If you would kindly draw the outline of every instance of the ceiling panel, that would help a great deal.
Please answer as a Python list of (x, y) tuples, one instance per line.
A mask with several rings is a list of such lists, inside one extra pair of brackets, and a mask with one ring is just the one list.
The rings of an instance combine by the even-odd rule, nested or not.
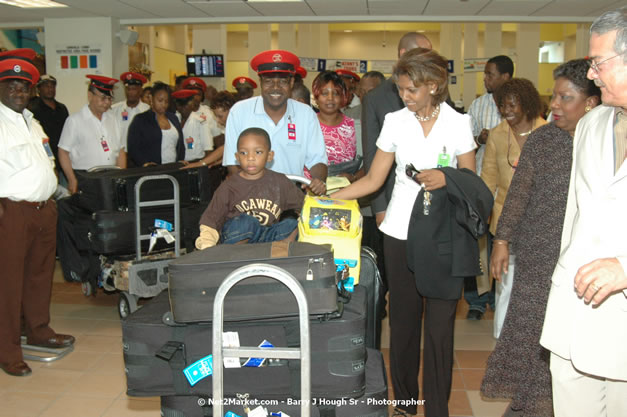
[(306, 1), (317, 16), (356, 16), (367, 15), (367, 0), (306, 0)]
[(241, 19), (233, 19), (236, 21), (241, 21), (246, 17), (255, 17), (262, 16), (261, 14), (244, 2), (219, 2), (197, 3), (193, 5), (207, 14), (214, 17), (237, 17)]
[(304, 2), (297, 2), (277, 3), (273, 2), (263, 3), (253, 3), (249, 2), (248, 6), (254, 9), (264, 16), (314, 16), (312, 9)]
[(589, 0), (557, 0), (550, 3), (533, 14), (535, 16), (563, 16), (567, 9), (569, 15), (578, 16), (590, 16), (597, 17), (605, 11), (615, 9), (625, 4), (614, 0), (597, 0), (593, 1)]
[[(116, 0), (118, 2), (123, 2), (138, 9), (147, 11), (162, 18), (188, 18), (192, 17), (196, 18), (201, 17), (208, 17), (197, 4), (189, 4), (181, 0)], [(115, 0), (101, 0), (101, 2), (111, 3)], [(147, 15), (143, 18), (150, 18), (150, 15)]]
[(482, 8), (478, 14), (481, 16), (530, 16), (537, 10), (552, 2), (554, 0), (490, 0), (486, 6)]
[(489, 0), (471, 0), (462, 2), (459, 0), (430, 0), (424, 11), (424, 15), (438, 16), (461, 15), (461, 16), (468, 15), (475, 15), (491, 1)]

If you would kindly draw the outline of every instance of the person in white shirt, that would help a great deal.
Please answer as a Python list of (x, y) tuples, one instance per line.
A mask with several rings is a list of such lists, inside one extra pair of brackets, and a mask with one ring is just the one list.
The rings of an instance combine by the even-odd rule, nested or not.
[(0, 264), (2, 268), (0, 275), (0, 368), (11, 376), (27, 376), (33, 371), (24, 361), (21, 345), (22, 324), (29, 344), (43, 347), (62, 348), (71, 346), (75, 339), (69, 335), (57, 334), (50, 326), (50, 300), (55, 263), (57, 208), (52, 196), (57, 186), (54, 159), (47, 137), (39, 123), (26, 108), (32, 85), (37, 83), (40, 74), (31, 61), (35, 58), (35, 51), (28, 49), (0, 52), (0, 237)]
[(184, 80), (181, 85), (181, 89), (191, 89), (197, 91), (194, 100), (195, 104), (194, 111), (198, 113), (202, 119), (203, 119), (207, 122), (206, 124), (209, 134), (214, 137), (224, 133), (224, 129), (218, 126), (215, 116), (209, 106), (205, 104), (204, 105), (206, 93), (208, 90), (206, 83), (201, 78), (195, 77), (189, 77)]
[(59, 162), (68, 180), (68, 189), (72, 194), (76, 193), (78, 184), (74, 170), (87, 170), (97, 166), (111, 166), (115, 165), (121, 168), (126, 168), (126, 153), (123, 148), (124, 144), (120, 134), (120, 128), (113, 114), (107, 111), (111, 108), (113, 85), (119, 81), (108, 77), (93, 75), (86, 75), (90, 80), (88, 91), (88, 103), (79, 111), (69, 116), (64, 125), (59, 144)]
[[(429, 206), (442, 207), (442, 193), (438, 191), (447, 187), (446, 175), (438, 167), (464, 168), (475, 172), (474, 142), (471, 131), (469, 116), (460, 114), (444, 102), (448, 95), (447, 60), (432, 50), (417, 47), (403, 54), (396, 65), (393, 77), (405, 107), (387, 114), (377, 142), (378, 149), (366, 176), (332, 195), (336, 199), (355, 199), (372, 193), (381, 187), (396, 161), (396, 173), (393, 192), (380, 228), (384, 235), (385, 264), (390, 296), (390, 366), (395, 399), (403, 402), (396, 407), (394, 416), (416, 415), (419, 395), (418, 379), (421, 349), (421, 331), (424, 327), (424, 365), (423, 379), (424, 411), (427, 417), (447, 417), (453, 365), (453, 331), (457, 302), (463, 286), (461, 278), (450, 276), (439, 278), (440, 287), (432, 285), (432, 272), (428, 267), (422, 271), (410, 269), (409, 244), (408, 232), (415, 204), (423, 204), (427, 220), (436, 221), (442, 217), (429, 216)], [(450, 246), (442, 242), (432, 242), (441, 250), (438, 262), (449, 263)], [(445, 227), (438, 222), (432, 227), (440, 229)], [(452, 265), (445, 268), (452, 275)]]
[(146, 111), (150, 109), (150, 105), (141, 100), (143, 92), (143, 86), (148, 80), (141, 74), (133, 72), (125, 72), (120, 76), (120, 80), (124, 83), (126, 100), (116, 103), (111, 106), (111, 111), (120, 126), (120, 135), (126, 148), (128, 129), (134, 117), (138, 114)]
[(194, 104), (193, 97), (197, 94), (195, 90), (182, 89), (172, 93), (172, 97), (175, 101), (176, 108), (180, 116), (185, 146), (185, 161), (195, 161), (204, 158), (208, 152), (213, 149), (213, 139), (206, 128), (206, 121), (197, 112), (193, 111)]

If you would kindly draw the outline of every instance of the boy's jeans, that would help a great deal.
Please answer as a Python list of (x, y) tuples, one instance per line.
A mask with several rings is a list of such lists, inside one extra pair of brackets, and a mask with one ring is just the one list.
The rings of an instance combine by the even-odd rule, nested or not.
[(285, 219), (270, 226), (262, 226), (255, 217), (245, 214), (240, 214), (239, 216), (229, 219), (224, 225), (222, 229), (220, 243), (229, 244), (234, 244), (244, 240), (248, 239), (248, 243), (257, 243), (278, 241), (286, 238), (297, 228), (297, 220), (292, 218)]

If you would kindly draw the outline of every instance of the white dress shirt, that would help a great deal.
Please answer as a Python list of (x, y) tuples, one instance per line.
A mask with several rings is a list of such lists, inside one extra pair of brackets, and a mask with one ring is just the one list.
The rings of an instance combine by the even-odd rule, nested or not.
[(112, 112), (108, 111), (102, 114), (101, 121), (93, 114), (87, 104), (79, 111), (69, 116), (64, 125), (59, 144), (59, 148), (66, 150), (70, 155), (73, 169), (86, 170), (96, 166), (116, 165), (118, 155), (123, 143), (120, 137), (119, 126)]
[(207, 121), (200, 117), (199, 112), (192, 112), (182, 128), (185, 146), (185, 160), (189, 161), (201, 159), (205, 156), (205, 151), (213, 149), (213, 137), (211, 137), (207, 128)]
[(20, 115), (0, 102), (0, 197), (7, 198), (16, 201), (25, 201), (38, 202), (48, 200), (57, 188), (57, 178), (54, 171), (54, 158), (48, 156), (43, 142), (47, 137), (38, 121), (34, 118), (32, 113), (26, 109)]
[(110, 111), (114, 116), (120, 128), (120, 136), (123, 141), (123, 145), (124, 149), (127, 149), (127, 141), (128, 129), (134, 117), (138, 114), (146, 111), (150, 109), (149, 105), (141, 101), (134, 107), (128, 106), (126, 100), (112, 105)]

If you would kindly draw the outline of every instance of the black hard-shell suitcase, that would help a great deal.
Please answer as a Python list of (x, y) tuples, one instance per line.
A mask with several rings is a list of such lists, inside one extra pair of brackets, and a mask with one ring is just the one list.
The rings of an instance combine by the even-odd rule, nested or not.
[(382, 288), (382, 279), (377, 264), (376, 256), (373, 250), (366, 246), (362, 246), (360, 259), (361, 263), (359, 286), (365, 288), (367, 292), (367, 316), (366, 339), (366, 347), (379, 350), (381, 341), (381, 325), (384, 293)]
[[(123, 345), (127, 383), (127, 394), (131, 396), (153, 396), (186, 395), (212, 396), (211, 377), (205, 378), (192, 387), (183, 376), (183, 368), (210, 354), (212, 347), (212, 325), (199, 323), (176, 325), (164, 324), (163, 318), (169, 315), (168, 293), (164, 292), (148, 302), (122, 322)], [(365, 390), (365, 369), (366, 349), (364, 344), (366, 320), (366, 293), (364, 289), (357, 288), (349, 302), (343, 306), (342, 316), (326, 320), (312, 316), (310, 323), (312, 396), (328, 398), (361, 397)], [(251, 397), (263, 399), (279, 399), (298, 396), (300, 392), (300, 377), (299, 360), (272, 360), (268, 366), (257, 368), (226, 368), (224, 374), (224, 394), (232, 398), (245, 387)], [(278, 347), (296, 347), (300, 343), (298, 318), (292, 318), (231, 322), (224, 323), (224, 331), (238, 331), (241, 346), (255, 346), (266, 340)]]
[[(173, 176), (179, 183), (180, 203), (203, 202), (208, 204), (222, 179), (222, 168), (214, 168), (202, 167), (182, 170), (180, 162), (155, 166), (105, 170), (94, 172), (76, 171), (78, 183), (78, 197), (77, 201), (80, 206), (92, 212), (101, 210), (118, 211), (132, 210), (135, 205), (134, 187), (136, 183), (142, 176), (166, 174)], [(165, 200), (173, 198), (172, 186), (168, 179), (151, 181), (143, 185), (139, 201)]]
[[(171, 263), (169, 267), (169, 292), (173, 318), (177, 323), (208, 322), (212, 320), (214, 295), (217, 289), (227, 275), (239, 267), (253, 263), (268, 263), (284, 269), (298, 279), (303, 286), (308, 301), (310, 314), (321, 315), (335, 313), (338, 308), (337, 274), (332, 251), (328, 245), (318, 245), (301, 242), (273, 242), (241, 245), (220, 245), (182, 256)], [(247, 320), (276, 317), (296, 316), (298, 309), (295, 299), (284, 285), (268, 278), (253, 277), (242, 282), (231, 290), (224, 306), (224, 321)]]
[[(92, 213), (89, 235), (92, 249), (96, 253), (106, 255), (127, 255), (135, 253), (135, 233), (135, 211), (114, 211), (103, 210)], [(181, 245), (189, 251), (193, 250), (193, 243), (198, 234), (200, 217), (207, 205), (203, 203), (180, 206), (182, 234), (183, 240)], [(152, 207), (141, 209), (141, 234), (149, 234), (156, 219), (164, 220), (174, 225), (174, 208), (169, 207)], [(158, 250), (173, 246), (166, 244), (164, 239), (159, 239), (153, 250)], [(147, 252), (150, 243), (146, 240), (142, 242), (142, 252)]]
[[(384, 361), (381, 352), (373, 349), (368, 349), (366, 365), (366, 386), (365, 393), (362, 397), (354, 399), (340, 399), (328, 400), (317, 398), (312, 399), (314, 404), (311, 410), (311, 416), (332, 417), (388, 417), (388, 395), (387, 378)], [(212, 417), (211, 399), (206, 397), (190, 396), (161, 396), (161, 412), (163, 417)], [(277, 412), (281, 411), (293, 417), (299, 416), (300, 410), (295, 405), (289, 404), (287, 399), (272, 401), (272, 403), (260, 404), (270, 412)], [(230, 411), (241, 416), (245, 416), (242, 405), (236, 399), (228, 400), (236, 404), (225, 406), (225, 411)], [(260, 403), (253, 400), (250, 409), (255, 407)]]

